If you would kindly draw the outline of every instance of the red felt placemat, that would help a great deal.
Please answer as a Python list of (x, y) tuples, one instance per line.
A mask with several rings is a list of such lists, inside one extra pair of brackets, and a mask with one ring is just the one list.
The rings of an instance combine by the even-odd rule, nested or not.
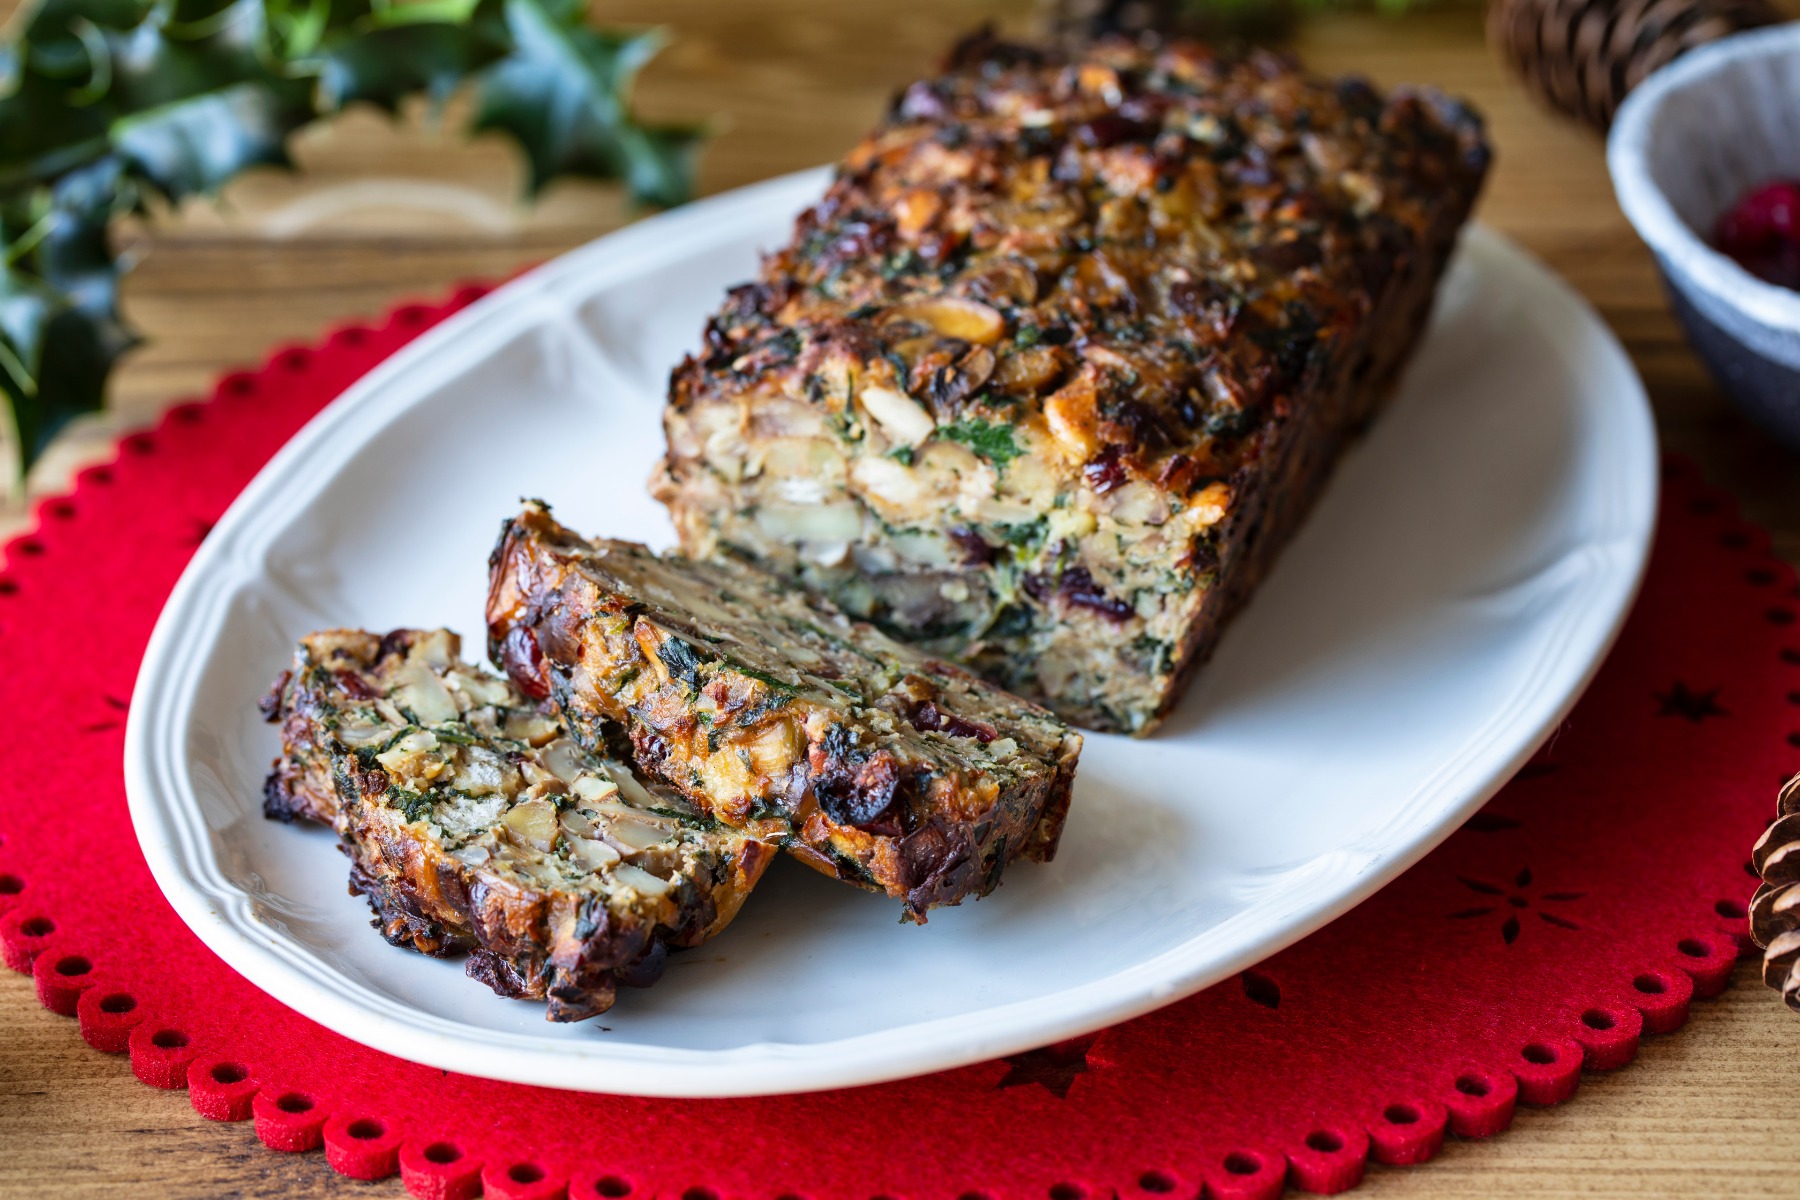
[(73, 494), (41, 505), (39, 530), (8, 545), (0, 580), (0, 943), (11, 967), (32, 972), (45, 1005), (75, 1018), (94, 1047), (127, 1054), (145, 1083), (189, 1088), (195, 1108), (210, 1119), (247, 1120), (277, 1150), (324, 1149), (334, 1168), (366, 1178), (400, 1172), (416, 1195), (734, 1198), (1076, 1200), (1082, 1197), (1274, 1196), (1285, 1183), (1323, 1192), (1354, 1186), (1366, 1160), (1423, 1161), (1450, 1131), (1478, 1137), (1505, 1129), (1515, 1102), (1556, 1103), (1574, 1093), (1582, 1070), (1624, 1065), (1644, 1032), (1668, 1033), (1684, 1022), (1690, 998), (1721, 989), (1739, 950), (1751, 880), (1745, 860), (1779, 783), (1800, 760), (1800, 645), (1794, 576), (1726, 498), (1679, 461), (1665, 468), (1663, 516), (1644, 592), (1615, 651), (1572, 716), (1514, 782), (1437, 851), (1351, 914), (1237, 979), (1087, 1039), (936, 1075), (836, 1093), (724, 1101), (664, 1101), (565, 1093), (490, 1082), (405, 1063), (348, 1041), (297, 1015), (232, 973), (187, 931), (161, 897), (138, 851), (126, 813), (120, 762), (125, 709), (147, 635), (176, 577), (214, 520), (258, 468), (318, 408), (392, 350), (480, 293), (469, 288), (443, 307), (402, 307), (377, 326), (344, 327), (317, 346), (284, 349), (259, 371), (226, 376), (209, 403), (178, 407), (155, 430), (125, 438), (116, 463), (84, 472)]

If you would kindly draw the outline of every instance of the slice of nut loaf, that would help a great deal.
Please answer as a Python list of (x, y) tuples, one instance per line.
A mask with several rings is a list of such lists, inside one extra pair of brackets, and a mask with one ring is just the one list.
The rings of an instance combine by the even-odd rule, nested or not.
[(505, 680), (459, 661), (459, 639), (447, 631), (398, 630), (385, 635), (339, 629), (308, 636), (263, 705), (266, 717), (283, 722), (283, 749), (265, 789), (265, 812), (276, 819), (308, 818), (332, 823), (352, 861), (351, 888), (367, 897), (387, 941), (434, 955), (469, 950), (467, 972), (505, 997), (547, 998), (549, 1020), (577, 1021), (609, 1009), (619, 984), (643, 986), (659, 977), (669, 948), (694, 945), (726, 927), (774, 854), (771, 848), (738, 832), (718, 829), (671, 788), (642, 781), (627, 766), (580, 749), (557, 721)]
[(777, 577), (744, 565), (657, 555), (635, 542), (581, 539), (534, 502), (504, 527), (492, 561), (488, 615), (491, 653), (528, 695), (553, 697), (576, 737), (591, 747), (620, 725), (633, 743), (634, 757), (720, 821), (780, 839), (808, 865), (903, 900), (908, 918), (923, 921), (928, 908), (992, 890), (1011, 859), (1049, 859), (1060, 833), (1082, 740), (1047, 711), (816, 603)]

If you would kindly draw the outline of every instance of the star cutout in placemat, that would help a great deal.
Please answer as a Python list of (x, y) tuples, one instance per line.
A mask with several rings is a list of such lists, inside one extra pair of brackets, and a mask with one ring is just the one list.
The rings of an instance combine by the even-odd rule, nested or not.
[(1007, 1057), (1008, 1073), (997, 1085), (997, 1090), (1037, 1083), (1061, 1099), (1066, 1099), (1076, 1077), (1089, 1071), (1087, 1056), (1094, 1040), (1090, 1038), (1042, 1048)]
[(1718, 705), (1717, 699), (1720, 689), (1714, 688), (1703, 692), (1691, 689), (1682, 681), (1676, 680), (1668, 692), (1655, 694), (1659, 707), (1658, 715), (1663, 717), (1674, 716), (1682, 717), (1693, 723), (1699, 723), (1710, 717), (1727, 715), (1726, 711)]

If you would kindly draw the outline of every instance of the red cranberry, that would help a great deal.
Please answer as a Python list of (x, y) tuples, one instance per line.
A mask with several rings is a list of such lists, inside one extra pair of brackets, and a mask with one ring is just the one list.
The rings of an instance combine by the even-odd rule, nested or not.
[(1718, 219), (1714, 237), (1715, 245), (1749, 271), (1766, 280), (1792, 288), (1800, 288), (1800, 181), (1776, 181), (1753, 190)]

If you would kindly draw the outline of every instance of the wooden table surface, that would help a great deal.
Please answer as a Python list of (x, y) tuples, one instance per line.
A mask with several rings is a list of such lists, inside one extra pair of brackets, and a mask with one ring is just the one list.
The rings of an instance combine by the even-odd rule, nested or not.
[[(350, 316), (376, 314), (403, 297), (439, 295), (456, 279), (501, 276), (616, 227), (627, 215), (615, 192), (601, 186), (560, 185), (531, 211), (517, 203), (519, 165), (505, 145), (357, 113), (302, 141), (299, 176), (265, 171), (230, 188), (221, 207), (197, 205), (128, 235), (146, 255), (125, 291), (128, 314), (151, 340), (117, 379), (113, 412), (67, 435), (31, 480), (34, 492), (58, 490), (74, 466), (107, 455), (110, 436), (203, 389), (216, 374)], [(1780, 553), (1800, 561), (1800, 462), (1753, 429), (1718, 396), (1668, 315), (1648, 257), (1614, 204), (1598, 138), (1537, 109), (1483, 46), (1478, 15), (1461, 10), (1389, 20), (1341, 15), (1309, 24), (1298, 47), (1315, 68), (1445, 86), (1472, 99), (1490, 118), (1499, 161), (1480, 214), (1548, 261), (1599, 308), (1646, 378), (1663, 439), (1735, 489), (1749, 517), (1773, 529)], [(1635, 1063), (1608, 1076), (1587, 1075), (1575, 1100), (1550, 1110), (1521, 1110), (1511, 1132), (1484, 1142), (1452, 1141), (1430, 1166), (1371, 1170), (1364, 1194), (1378, 1196), (1800, 1195), (1784, 1098), (1800, 1056), (1800, 1022), (1744, 966), (1723, 998), (1699, 1003), (1683, 1032), (1647, 1040)], [(708, 193), (835, 158), (875, 117), (893, 87), (924, 68), (955, 33), (989, 16), (1014, 29), (1029, 22), (1026, 1), (639, 0), (598, 4), (602, 19), (670, 25), (677, 41), (644, 77), (643, 104), (658, 116), (722, 115), (727, 128), (705, 154), (701, 188)], [(318, 1154), (286, 1156), (264, 1150), (247, 1125), (214, 1125), (194, 1115), (184, 1095), (138, 1086), (124, 1060), (89, 1050), (72, 1023), (37, 1006), (28, 979), (0, 970), (0, 1196), (403, 1196), (399, 1183), (357, 1184), (331, 1173)], [(24, 521), (18, 503), (0, 510), (0, 536)]]

